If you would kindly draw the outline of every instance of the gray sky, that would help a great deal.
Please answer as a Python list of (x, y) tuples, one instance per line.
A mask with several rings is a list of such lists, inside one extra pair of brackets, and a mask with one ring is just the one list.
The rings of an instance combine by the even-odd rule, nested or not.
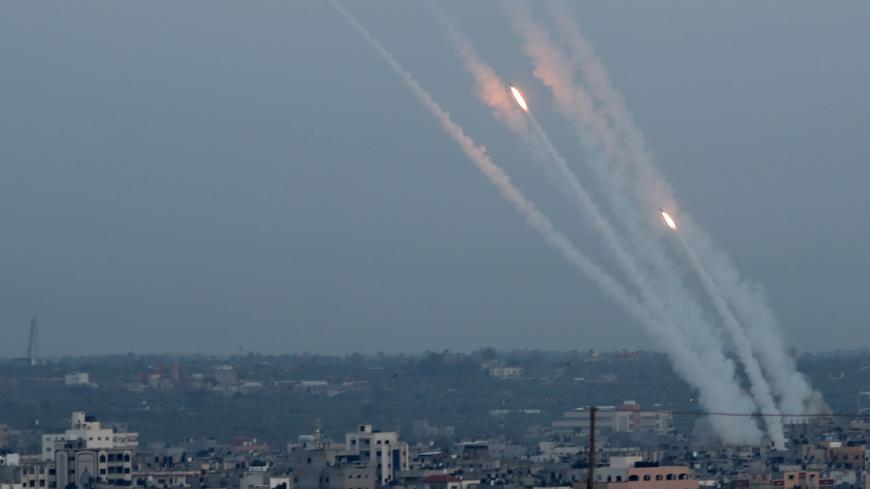
[[(0, 6), (0, 330), (0, 356), (22, 356), (31, 315), (40, 316), (43, 351), (51, 353), (286, 351), (301, 352), (468, 350), (482, 346), (505, 348), (638, 348), (648, 344), (641, 330), (553, 251), (498, 196), (399, 81), (327, 5), (317, 2), (7, 2)], [(805, 349), (869, 346), (870, 302), (866, 298), (870, 260), (868, 207), (870, 102), (870, 3), (801, 1), (788, 3), (602, 2), (575, 7), (578, 22), (599, 53), (683, 204), (731, 255), (744, 274), (764, 284), (791, 343)], [(601, 257), (599, 241), (575, 216), (514, 140), (475, 99), (472, 82), (424, 3), (394, 2), (345, 3), (536, 202), (585, 249)], [(582, 167), (582, 156), (567, 124), (554, 112), (548, 91), (536, 81), (499, 2), (452, 2), (442, 6), (501, 75), (523, 85), (538, 117), (573, 165)]]

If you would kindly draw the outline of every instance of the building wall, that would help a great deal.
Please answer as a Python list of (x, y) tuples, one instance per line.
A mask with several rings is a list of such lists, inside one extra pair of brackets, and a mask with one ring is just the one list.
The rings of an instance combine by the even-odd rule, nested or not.
[(819, 483), (820, 477), (819, 472), (813, 471), (788, 471), (783, 473), (783, 489), (795, 489), (799, 487), (801, 489), (819, 489)]
[(65, 385), (70, 386), (74, 386), (89, 385), (90, 382), (88, 373), (76, 372), (75, 373), (67, 374), (65, 376)]
[(826, 454), (828, 462), (836, 466), (859, 469), (864, 469), (864, 464), (865, 448), (862, 444), (858, 446), (834, 447), (828, 449)]
[(82, 412), (73, 412), (71, 417), (70, 428), (61, 434), (46, 434), (42, 436), (42, 449), (41, 456), (43, 461), (50, 461), (55, 459), (55, 451), (59, 448), (71, 448), (65, 444), (71, 442), (81, 442), (82, 448), (91, 449), (123, 449), (132, 450), (138, 447), (138, 433), (124, 432), (117, 432), (112, 428), (103, 428), (98, 421)]
[(375, 471), (377, 483), (386, 484), (395, 479), (396, 472), (409, 469), (410, 463), (409, 449), (406, 443), (399, 442), (397, 432), (379, 432), (373, 430), (371, 425), (361, 425), (356, 432), (346, 433), (346, 448), (352, 453), (359, 455), (361, 459), (366, 460)]
[(376, 477), (373, 469), (367, 466), (350, 466), (347, 465), (338, 467), (331, 467), (325, 471), (325, 489), (375, 489), (376, 485)]
[(138, 472), (133, 474), (133, 484), (137, 487), (145, 487), (157, 489), (164, 489), (184, 487), (191, 487), (191, 481), (197, 480), (200, 474), (198, 471), (149, 471), (145, 472)]
[[(596, 487), (603, 489), (699, 489), (699, 480), (691, 478), (688, 467), (682, 466), (664, 466), (660, 467), (606, 467), (596, 470)], [(623, 480), (618, 481), (617, 477)]]
[(83, 481), (89, 479), (96, 481), (117, 485), (132, 485), (132, 465), (133, 453), (129, 450), (94, 450), (86, 449), (61, 449), (55, 450), (55, 475), (52, 482), (56, 484), (51, 487), (64, 488), (70, 483), (78, 485)]
[[(596, 428), (604, 431), (621, 432), (651, 431), (662, 432), (670, 430), (671, 426), (672, 414), (668, 412), (648, 411), (642, 411), (640, 406), (628, 400), (626, 403), (620, 406), (599, 406), (596, 415)], [(563, 418), (552, 423), (553, 428), (561, 428), (588, 429), (590, 414), (589, 409), (579, 409), (564, 413)]]
[(46, 466), (29, 466), (22, 468), (21, 476), (21, 486), (25, 488), (34, 488), (36, 489), (53, 487), (49, 468)]

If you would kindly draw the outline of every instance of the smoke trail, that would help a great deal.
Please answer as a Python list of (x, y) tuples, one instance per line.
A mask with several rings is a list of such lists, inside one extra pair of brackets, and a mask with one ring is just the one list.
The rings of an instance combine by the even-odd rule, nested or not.
[[(715, 246), (708, 234), (690, 220), (685, 230), (687, 239), (704, 259), (721, 293), (733, 306), (742, 323), (749, 326), (746, 330), (754, 352), (758, 356), (778, 398), (780, 408), (783, 412), (806, 414), (823, 414), (831, 411), (821, 394), (811, 386), (805, 377), (798, 371), (795, 360), (787, 352), (779, 324), (773, 311), (767, 304), (763, 289), (756, 284), (741, 278), (736, 267), (727, 255)], [(788, 418), (788, 422), (804, 422), (801, 418)]]
[[(529, 145), (533, 145), (532, 152), (537, 153), (537, 143), (542, 145), (547, 157), (557, 166), (560, 182), (567, 185), (573, 198), (577, 201), (582, 211), (602, 235), (606, 243), (629, 278), (638, 289), (647, 305), (659, 309), (658, 313), (664, 317), (664, 307), (651, 291), (642, 274), (631, 258), (625, 251), (616, 232), (600, 211), (590, 195), (581, 184), (531, 111), (525, 111), (526, 118), (521, 117), (522, 113), (517, 109), (517, 104), (509, 95), (505, 84), (490, 66), (481, 60), (467, 39), (450, 23), (445, 21), (450, 39), (476, 83), (476, 92), (481, 101), (492, 110), (494, 116), (522, 138)], [(530, 121), (538, 140), (530, 140), (526, 120)]]
[[(609, 171), (609, 160), (619, 157), (621, 150), (618, 138), (608, 126), (607, 120), (597, 112), (589, 96), (581, 87), (577, 87), (570, 67), (561, 56), (545, 31), (531, 21), (529, 14), (516, 4), (509, 12), (517, 30), (524, 40), (524, 50), (535, 62), (535, 76), (542, 80), (553, 92), (560, 112), (578, 125), (582, 145), (590, 156), (589, 161), (596, 174), (608, 190), (607, 194), (617, 215), (622, 219), (626, 231), (633, 238), (635, 253), (646, 259), (651, 268), (649, 274), (656, 283), (656, 289), (674, 311), (672, 317), (690, 339), (690, 343), (713, 368), (719, 368), (720, 377), (735, 382), (733, 364), (724, 357), (724, 348), (698, 302), (682, 284), (674, 266), (656, 243), (650, 241), (640, 225), (635, 206), (626, 200), (622, 176)], [(755, 375), (754, 358), (744, 350), (741, 359), (752, 384), (757, 387), (752, 390), (760, 406), (769, 406), (763, 393), (770, 392), (762, 375)], [(778, 418), (770, 418), (770, 436), (778, 443), (781, 439), (781, 424)]]
[[(697, 355), (685, 345), (683, 336), (669, 324), (653, 318), (643, 306), (622, 288), (619, 284), (572, 245), (532, 203), (525, 198), (504, 173), (490, 158), (484, 148), (477, 145), (450, 117), (433, 98), (365, 28), (333, 0), (328, 0), (330, 4), (363, 39), (390, 67), (402, 80), (437, 121), (442, 128), (458, 145), (489, 181), (501, 194), (551, 246), (555, 247), (576, 269), (588, 277), (635, 320), (644, 326), (661, 348), (667, 351), (677, 372), (700, 392), (700, 401), (705, 407), (712, 408), (742, 400), (739, 412), (751, 412), (751, 403), (738, 388), (729, 384), (721, 385), (719, 379), (709, 376)], [(713, 420), (726, 440), (736, 443), (756, 443), (760, 435), (755, 425), (748, 425), (740, 418), (717, 417)]]
[[(615, 255), (620, 266), (641, 294), (648, 307), (652, 308), (660, 317), (668, 317), (665, 307), (651, 290), (648, 282), (621, 244), (616, 232), (603, 216), (588, 193), (582, 186), (537, 120), (531, 112), (526, 112), (533, 127), (550, 158), (557, 166), (563, 182), (568, 182), (572, 195), (579, 203), (583, 211), (602, 235), (611, 252)], [(448, 30), (453, 43), (477, 83), (477, 92), (482, 102), (491, 107), (496, 117), (521, 136), (528, 142), (527, 131), (521, 125), (514, 123), (511, 117), (519, 112), (515, 102), (506, 97), (505, 83), (497, 77), (491, 67), (481, 61), (467, 40), (459, 34), (451, 24)], [(501, 99), (488, 94), (493, 91), (504, 94)], [(723, 362), (724, 358), (718, 357), (719, 362)]]
[[(708, 267), (721, 293), (734, 307), (747, 329), (755, 355), (759, 357), (779, 399), (781, 410), (788, 412), (810, 413), (827, 409), (820, 396), (797, 370), (795, 362), (785, 351), (783, 338), (774, 314), (757, 286), (740, 278), (737, 269), (727, 256), (715, 246), (709, 236), (689, 219), (683, 225), (688, 240)], [(632, 174), (635, 194), (642, 205), (674, 205), (673, 191), (651, 162), (642, 133), (635, 125), (618, 92), (613, 88), (603, 67), (590, 45), (573, 21), (569, 11), (560, 3), (549, 3), (551, 16), (557, 24), (567, 45), (572, 48), (573, 58), (602, 108), (609, 118), (628, 153), (621, 171)]]
[[(750, 389), (762, 412), (770, 414), (780, 414), (760, 366), (753, 355), (751, 343), (746, 334), (719, 291), (700, 259), (681, 233), (677, 232), (678, 240), (690, 263), (698, 275), (702, 284), (709, 296), (733, 340), (739, 358), (744, 365), (747, 376), (750, 382)], [(785, 438), (781, 418), (773, 416), (767, 416), (763, 418), (769, 434), (774, 444), (777, 449), (785, 449)]]
[[(753, 355), (750, 342), (701, 262), (682, 234), (677, 233), (680, 242), (722, 319), (735, 346), (738, 357), (744, 366), (752, 394), (762, 412), (770, 414), (780, 414), (759, 364)], [(581, 206), (603, 237), (608, 246), (616, 256), (618, 262), (640, 293), (642, 298), (648, 306), (664, 317), (666, 312), (662, 303), (652, 292), (646, 279), (622, 247), (614, 231), (570, 169), (532, 113), (527, 112), (532, 124), (553, 159), (558, 165), (560, 171), (573, 188), (575, 196), (580, 202)], [(785, 449), (785, 438), (781, 418), (766, 415), (763, 419), (773, 444), (779, 449)]]
[[(638, 290), (646, 305), (663, 317), (667, 317), (665, 306), (651, 290), (646, 278), (623, 248), (613, 229), (598, 209), (587, 192), (583, 188), (533, 114), (527, 112), (532, 124), (553, 159), (558, 165), (560, 171), (571, 186), (584, 211), (604, 238), (609, 248), (614, 254), (619, 264)], [(721, 316), (732, 339), (749, 381), (752, 395), (763, 413), (779, 414), (778, 410), (762, 371), (752, 352), (752, 347), (741, 326), (717, 290), (702, 264), (682, 235), (678, 233), (680, 242), (701, 279), (703, 285)], [(775, 446), (779, 449), (785, 449), (785, 438), (781, 418), (767, 416), (762, 418), (767, 428), (768, 433)]]

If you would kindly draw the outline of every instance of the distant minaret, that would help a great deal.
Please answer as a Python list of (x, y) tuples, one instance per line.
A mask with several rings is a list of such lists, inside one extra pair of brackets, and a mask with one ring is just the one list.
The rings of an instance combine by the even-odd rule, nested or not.
[(39, 362), (38, 330), (38, 325), (37, 318), (34, 316), (30, 324), (29, 340), (28, 345), (28, 359), (31, 366), (36, 366)]

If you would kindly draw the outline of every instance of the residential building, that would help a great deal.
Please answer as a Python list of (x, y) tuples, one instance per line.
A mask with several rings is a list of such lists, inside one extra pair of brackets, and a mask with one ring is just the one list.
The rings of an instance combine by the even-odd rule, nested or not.
[(20, 463), (20, 454), (16, 453), (8, 452), (4, 450), (0, 450), (0, 466), (18, 466)]
[(519, 367), (496, 366), (489, 368), (489, 375), (496, 378), (507, 379), (518, 379), (523, 377), (524, 373), (523, 368)]
[[(95, 417), (87, 415), (83, 412), (72, 412), (70, 428), (63, 433), (55, 434), (46, 434), (42, 436), (42, 449), (41, 456), (44, 461), (55, 461), (55, 453), (58, 448), (69, 450), (69, 448), (94, 450), (101, 449), (108, 450), (113, 449), (133, 451), (138, 445), (138, 434), (124, 431), (117, 431), (112, 427), (103, 427)], [(71, 442), (82, 442), (77, 444)]]
[[(597, 489), (699, 489), (699, 481), (692, 477), (687, 466), (661, 466), (657, 463), (649, 462), (643, 462), (640, 457), (611, 457), (609, 466), (596, 468), (595, 473), (595, 484)], [(586, 482), (577, 482), (575, 486), (584, 484)]]
[(56, 442), (54, 453), (54, 467), (56, 471), (52, 487), (61, 488), (67, 488), (71, 484), (79, 488), (91, 487), (94, 483), (99, 483), (117, 486), (132, 486), (132, 464), (133, 450), (128, 448), (87, 447), (87, 440), (77, 439), (68, 441)]
[[(663, 432), (670, 430), (672, 423), (672, 414), (667, 411), (643, 411), (635, 401), (625, 401), (621, 406), (598, 406), (596, 413), (596, 429), (618, 433), (627, 433), (644, 431)], [(554, 421), (551, 425), (555, 428), (588, 429), (590, 418), (590, 410), (586, 408), (578, 408), (563, 414), (563, 419)]]
[(65, 385), (70, 387), (83, 386), (91, 386), (89, 375), (88, 373), (80, 372), (74, 372), (65, 375), (64, 380)]
[(409, 448), (407, 444), (399, 441), (399, 436), (397, 432), (383, 432), (372, 429), (372, 425), (359, 425), (357, 432), (346, 433), (346, 449), (351, 453), (359, 456), (361, 461), (366, 461), (375, 469), (376, 483), (384, 485), (395, 479), (396, 472), (409, 470)]

